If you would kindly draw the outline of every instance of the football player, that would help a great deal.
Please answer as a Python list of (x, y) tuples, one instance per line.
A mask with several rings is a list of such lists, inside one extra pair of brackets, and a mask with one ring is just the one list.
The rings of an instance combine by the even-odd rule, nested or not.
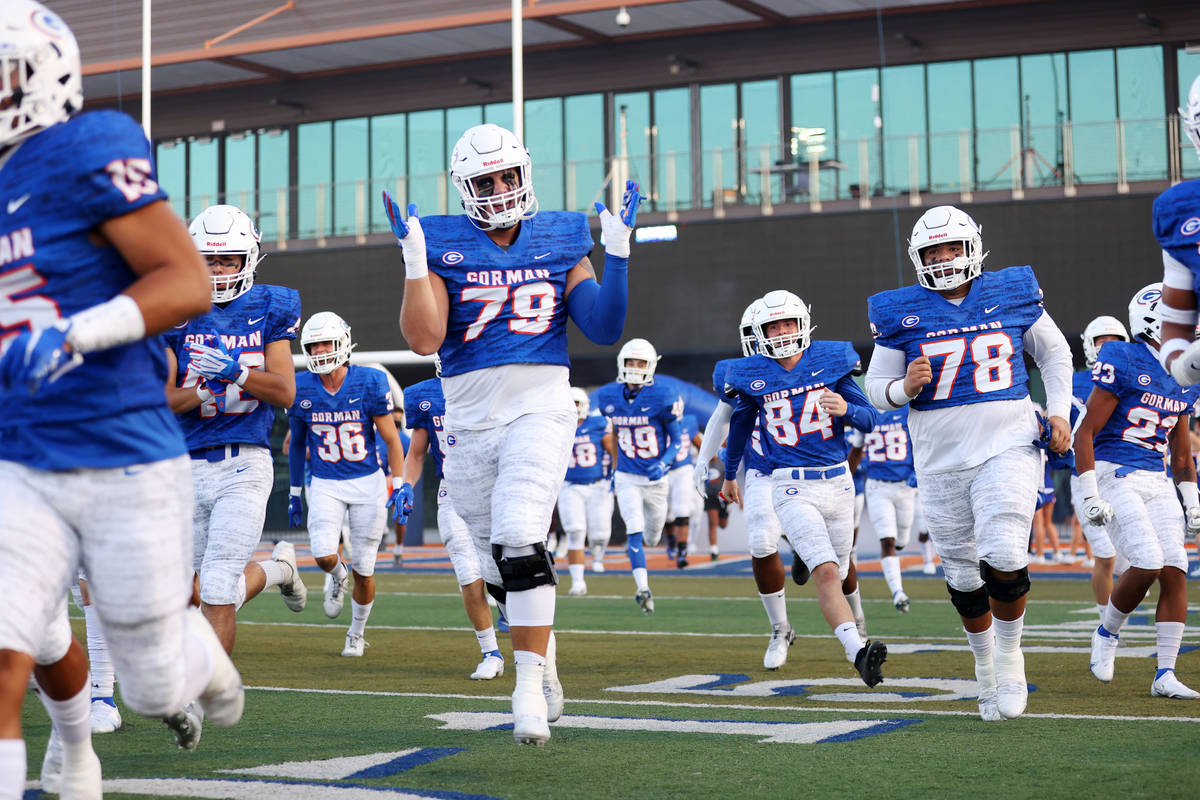
[(668, 558), (675, 557), (677, 569), (684, 569), (687, 565), (690, 518), (698, 508), (691, 484), (695, 464), (691, 450), (693, 445), (698, 447), (702, 441), (696, 417), (685, 413), (681, 418), (681, 445), (668, 475), (668, 521), (666, 531), (668, 537)]
[[(568, 469), (557, 500), (558, 515), (566, 535), (568, 567), (571, 579), (570, 596), (582, 596), (588, 592), (584, 576), (585, 545), (588, 540), (602, 552), (610, 537), (614, 498), (610, 482), (605, 474), (604, 455), (614, 449), (611, 421), (599, 414), (590, 414), (590, 401), (584, 389), (572, 387), (571, 391), (578, 421)], [(595, 560), (602, 564), (602, 555)]]
[[(1093, 634), (1089, 669), (1102, 682), (1112, 681), (1120, 630), (1157, 580), (1160, 588), (1155, 620), (1157, 670), (1151, 686), (1151, 696), (1179, 699), (1200, 699), (1200, 693), (1184, 685), (1174, 673), (1187, 616), (1185, 531), (1192, 536), (1200, 531), (1200, 503), (1189, 434), (1190, 412), (1200, 395), (1195, 388), (1180, 386), (1162, 367), (1156, 356), (1161, 333), (1160, 300), (1162, 284), (1149, 284), (1134, 295), (1129, 307), (1131, 342), (1111, 341), (1101, 346), (1092, 370), (1092, 390), (1074, 442), (1081, 500), (1086, 518), (1098, 525), (1107, 525), (1113, 542), (1131, 563), (1115, 585), (1101, 624)], [(1174, 484), (1164, 472), (1164, 454), (1169, 446)]]
[(255, 270), (262, 257), (259, 246), (261, 234), (251, 218), (234, 205), (214, 205), (201, 212), (188, 227), (192, 240), (209, 267), (212, 310), (167, 332), (167, 400), (183, 427), (189, 450), (195, 501), (193, 566), (198, 577), (201, 606), (228, 652), (232, 652), (236, 631), (235, 610), (266, 587), (279, 585), (286, 604), (298, 611), (303, 607), (307, 592), (295, 564), (294, 547), (281, 540), (270, 560), (252, 565), (250, 561), (261, 535), (275, 474), (268, 437), (275, 417), (273, 407), (290, 408), (295, 396), (295, 376), (289, 344), (300, 326), (300, 300), (296, 290), (254, 283)]
[[(394, 409), (390, 384), (381, 369), (348, 363), (353, 346), (351, 327), (336, 313), (322, 310), (308, 319), (301, 332), (301, 346), (308, 368), (296, 378), (296, 400), (287, 412), (289, 421), (289, 522), (292, 527), (300, 526), (306, 454), (312, 476), (307, 492), (308, 508), (307, 526), (311, 550), (318, 566), (333, 578), (324, 600), (325, 616), (335, 620), (341, 613), (350, 578), (353, 573), (352, 617), (341, 656), (361, 657), (368, 644), (363, 636), (375, 596), (374, 570), (377, 554), (388, 520), (385, 508), (386, 478), (379, 464), (376, 434), (386, 443), (390, 469), (397, 474), (404, 468), (404, 450), (391, 415)], [(348, 518), (352, 569), (348, 569), (338, 554), (344, 518)], [(399, 490), (386, 502), (394, 508)]]
[(903, 589), (900, 558), (897, 552), (907, 545), (911, 534), (916, 493), (912, 455), (907, 424), (908, 406), (881, 412), (875, 427), (866, 435), (863, 460), (866, 470), (865, 496), (870, 519), (880, 541), (882, 571), (892, 596), (892, 602), (898, 612), (907, 613), (911, 602)]
[(216, 725), (233, 725), (243, 713), (241, 678), (203, 617), (188, 610), (191, 493), (186, 445), (162, 395), (165, 366), (157, 336), (207, 309), (210, 303), (202, 264), (157, 180), (152, 147), (135, 120), (113, 110), (79, 114), (83, 102), (79, 48), (71, 31), (58, 16), (33, 0), (4, 0), (0, 8), (0, 196), (7, 198), (7, 212), (0, 224), (0, 303), (5, 309), (0, 331), (0, 591), (0, 797), (21, 797), (25, 791), (26, 753), (21, 731), (22, 706), (31, 674), (35, 675), (63, 751), (54, 791), (74, 797), (100, 797), (102, 772), (90, 741), (90, 695), (86, 659), (67, 622), (66, 597), (81, 565), (89, 573), (91, 596), (108, 637), (124, 700), (135, 712), (154, 717), (175, 716), (197, 694)]
[(472, 624), (483, 659), (469, 678), (476, 680), (492, 680), (504, 673), (504, 658), (498, 647), (496, 633), (487, 598), (479, 554), (464, 522), (454, 509), (443, 473), (444, 456), (447, 445), (447, 434), (444, 426), (445, 402), (440, 379), (440, 361), (435, 357), (437, 377), (410, 386), (406, 392), (412, 430), (412, 440), (400, 479), (400, 519), (406, 524), (413, 509), (415, 485), (422, 475), (426, 453), (432, 454), (439, 482), (437, 517), (439, 535), (452, 563), (461, 591), (467, 615)]
[(770, 466), (772, 503), (788, 540), (810, 570), (822, 612), (864, 683), (871, 688), (880, 683), (888, 649), (881, 641), (863, 641), (842, 588), (848, 576), (853, 543), (854, 489), (847, 460), (849, 446), (844, 432), (848, 424), (863, 432), (873, 429), (877, 415), (851, 375), (861, 364), (850, 342), (812, 341), (810, 310), (797, 295), (781, 289), (764, 294), (752, 317), (759, 353), (734, 362), (726, 369), (724, 394), (737, 400), (729, 431), (722, 495), (740, 504), (740, 491), (735, 479), (738, 467), (757, 419), (761, 433), (760, 442)]
[(569, 388), (566, 322), (568, 315), (590, 340), (605, 345), (616, 343), (623, 329), (628, 296), (627, 263), (640, 195), (629, 181), (618, 216), (597, 204), (606, 250), (604, 284), (597, 283), (588, 255), (594, 244), (584, 215), (570, 212), (537, 212), (529, 153), (514, 134), (494, 124), (470, 127), (453, 147), (449, 173), (466, 214), (419, 219), (412, 204), (406, 217), (386, 192), (383, 201), (403, 253), (406, 279), (400, 326), (409, 345), (420, 354), (440, 353), (446, 402), (447, 453), (443, 468), (451, 498), (477, 545), (485, 582), (506, 593), (517, 676), (513, 700), (515, 742), (543, 744), (550, 738), (548, 723), (562, 714), (562, 689), (557, 677), (552, 632), (557, 578), (544, 547), (555, 499), (568, 463), (576, 419)]
[[(1200, 178), (1178, 183), (1165, 191), (1155, 201), (1153, 207), (1153, 230), (1162, 250), (1164, 268), (1161, 309), (1162, 345), (1158, 353), (1161, 362), (1177, 382), (1185, 386), (1200, 383), (1200, 341), (1195, 341), (1197, 324), (1197, 293), (1200, 283)], [(1179, 109), (1179, 126), (1200, 154), (1200, 75), (1191, 84), (1185, 106)]]
[(1070, 350), (1063, 335), (1043, 307), (1041, 289), (1028, 265), (983, 274), (984, 251), (979, 227), (968, 214), (950, 205), (928, 209), (915, 224), (907, 247), (919, 284), (875, 294), (867, 302), (875, 347), (865, 382), (869, 398), (881, 410), (911, 405), (908, 422), (921, 501), (955, 607), (961, 617), (975, 660), (981, 718), (991, 721), (1020, 717), (1027, 705), (1027, 687), (1020, 643), (1029, 581), (1027, 548), (1042, 470), (1041, 451), (1033, 444), (1043, 433), (1029, 397), (1023, 354), (1028, 351), (1039, 366), (1047, 395), (1050, 450), (1061, 453), (1070, 447)]

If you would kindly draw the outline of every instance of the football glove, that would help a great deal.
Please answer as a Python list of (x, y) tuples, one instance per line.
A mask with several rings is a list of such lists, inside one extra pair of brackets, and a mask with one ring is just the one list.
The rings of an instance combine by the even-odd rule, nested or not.
[(32, 395), (44, 383), (52, 383), (71, 370), (83, 363), (83, 356), (67, 349), (67, 334), (71, 327), (71, 321), (60, 319), (48, 327), (20, 332), (10, 343), (0, 362), (0, 385), (8, 389), (24, 383)]
[(1200, 383), (1200, 341), (1193, 341), (1175, 358), (1170, 367), (1170, 375), (1182, 386), (1188, 386)]
[(418, 279), (428, 274), (425, 238), (420, 223), (416, 204), (409, 204), (407, 208), (407, 218), (402, 214), (398, 205), (388, 191), (383, 190), (383, 199), (390, 226), (402, 249), (407, 279)]
[(1084, 514), (1092, 524), (1102, 526), (1107, 524), (1112, 519), (1114, 512), (1113, 508), (1111, 504), (1099, 497), (1088, 497), (1084, 498), (1083, 505)]
[(669, 470), (669, 466), (661, 461), (651, 464), (647, 472), (647, 476), (651, 481), (655, 481), (661, 479), (666, 476)]
[(596, 202), (594, 205), (600, 219), (606, 253), (617, 257), (628, 258), (630, 251), (630, 239), (635, 226), (638, 207), (644, 198), (640, 195), (636, 181), (628, 180), (626, 186), (619, 215), (613, 215), (602, 203)]
[(288, 511), (289, 526), (292, 528), (300, 527), (302, 523), (302, 505), (300, 496), (296, 495), (289, 496)]
[(189, 367), (208, 380), (219, 380), (231, 383), (240, 383), (244, 382), (243, 374), (246, 370), (225, 348), (223, 343), (218, 338), (218, 348), (192, 342), (187, 345), (190, 357)]
[(694, 465), (693, 480), (695, 489), (702, 499), (707, 499), (708, 465), (698, 463)]
[(404, 483), (398, 488), (393, 489), (386, 506), (394, 511), (392, 515), (395, 523), (402, 525), (406, 524), (413, 510), (414, 494), (414, 486), (410, 483)]
[(1200, 532), (1200, 505), (1185, 509), (1185, 520), (1186, 532), (1188, 536), (1194, 536)]

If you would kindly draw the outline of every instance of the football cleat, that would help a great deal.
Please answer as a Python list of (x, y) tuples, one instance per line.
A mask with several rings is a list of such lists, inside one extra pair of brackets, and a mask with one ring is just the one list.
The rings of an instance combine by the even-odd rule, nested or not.
[(797, 553), (793, 551), (791, 574), (793, 581), (798, 585), (803, 586), (808, 582), (811, 572)]
[(988, 661), (982, 668), (980, 663), (976, 662), (976, 676), (979, 689), (978, 704), (981, 720), (990, 722), (1003, 721), (1004, 717), (999, 712), (996, 676), (991, 656)]
[(303, 611), (306, 606), (307, 598), (307, 588), (298, 572), (294, 544), (285, 540), (279, 540), (272, 551), (272, 559), (286, 566), (290, 571), (290, 578), (280, 585), (280, 593), (287, 607), (294, 612)]
[(681, 550), (676, 561), (677, 568), (681, 570), (686, 568), (688, 565), (688, 560), (685, 553)]
[(349, 586), (350, 576), (348, 568), (345, 575), (340, 581), (333, 578), (331, 574), (327, 573), (323, 604), (325, 613), (328, 618), (334, 619), (338, 617), (342, 611), (346, 592)]
[(651, 592), (648, 589), (639, 591), (634, 599), (645, 614), (650, 614), (654, 612), (654, 603)]
[(346, 657), (363, 657), (365, 648), (370, 646), (361, 634), (347, 633), (343, 650), (341, 652), (341, 656)]
[(710, 561), (715, 562), (719, 560), (720, 556), (719, 551), (710, 551)]
[(859, 651), (855, 658), (854, 665), (867, 687), (873, 687), (884, 681), (880, 665), (886, 661), (887, 653), (887, 646), (881, 642), (868, 640)]
[(1200, 693), (1188, 687), (1178, 680), (1173, 670), (1164, 670), (1152, 681), (1151, 696), (1187, 700), (1200, 699)]
[(70, 765), (66, 765), (64, 749), (56, 729), (52, 728), (42, 766), (41, 777), (42, 790), (65, 798), (90, 800), (94, 798), (98, 800), (102, 797), (102, 778), (100, 761), (94, 750), (89, 746), (86, 751), (77, 753), (78, 762)]
[(196, 701), (202, 711), (198, 718), (207, 720), (219, 727), (229, 727), (240, 721), (244, 708), (244, 692), (241, 676), (221, 644), (214, 630), (198, 609), (192, 609), (187, 613), (197, 615), (188, 622), (193, 633), (203, 640), (204, 646), (209, 653), (212, 665), (212, 672), (208, 683)]
[(400, 552), (395, 552), (393, 556), (393, 568), (403, 568), (403, 554)]
[(119, 709), (114, 705), (110, 704), (111, 698), (106, 699), (93, 698), (90, 711), (91, 717), (91, 729), (93, 734), (99, 734), (115, 732), (122, 726), (123, 722)]
[(504, 674), (504, 659), (499, 650), (494, 650), (484, 654), (483, 660), (479, 664), (474, 672), (470, 675), (470, 679), (475, 680), (491, 680)]
[(927, 562), (923, 564), (922, 569), (923, 574), (928, 575), (937, 575), (937, 566), (932, 562)]
[(1026, 710), (1028, 695), (1028, 688), (1025, 677), (1025, 665), (1023, 653), (1019, 647), (1009, 654), (997, 647), (994, 654), (994, 659), (997, 687), (997, 710), (1004, 719), (1013, 719), (1022, 715)]
[(587, 583), (579, 582), (577, 583), (573, 583), (568, 592), (568, 596), (585, 596), (587, 593)]
[(519, 683), (512, 696), (512, 703), (514, 719), (513, 733), (516, 744), (532, 744), (543, 747), (550, 737), (550, 733), (547, 716), (547, 706), (544, 691), (532, 692), (523, 690)]
[(771, 638), (763, 660), (764, 667), (769, 670), (777, 670), (786, 663), (789, 647), (794, 643), (795, 633), (791, 625), (785, 622), (774, 626)]
[(202, 734), (203, 713), (197, 701), (191, 701), (179, 711), (165, 718), (164, 721), (174, 734), (177, 747), (182, 750), (194, 751), (197, 747)]
[(1100, 633), (1101, 625), (1093, 632), (1089, 667), (1093, 675), (1102, 682), (1111, 682), (1114, 674), (1115, 658), (1117, 648), (1119, 644), (1119, 636), (1115, 635), (1106, 636)]
[(596, 573), (604, 573), (606, 569), (602, 560), (596, 559), (593, 563), (592, 571)]
[(555, 722), (561, 717), (564, 707), (564, 692), (560, 681), (556, 678), (552, 680), (546, 676), (543, 681), (543, 694), (546, 700), (547, 706), (547, 722)]
[(43, 760), (40, 778), (43, 791), (53, 794), (60, 794), (61, 778), (63, 764), (63, 749), (61, 739), (56, 728), (52, 727)]
[(908, 597), (902, 590), (895, 593), (893, 597), (893, 602), (894, 606), (899, 613), (903, 614), (908, 612), (910, 607), (910, 602)]

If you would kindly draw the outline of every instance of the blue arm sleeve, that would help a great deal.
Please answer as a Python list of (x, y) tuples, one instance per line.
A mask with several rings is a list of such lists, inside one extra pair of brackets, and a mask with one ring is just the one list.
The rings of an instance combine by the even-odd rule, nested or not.
[(297, 416), (289, 416), (289, 428), (291, 435), (288, 454), (289, 483), (291, 487), (300, 487), (304, 486), (305, 449), (307, 441), (307, 426), (303, 419)]
[(662, 453), (660, 460), (669, 467), (673, 464), (682, 442), (681, 441), (683, 436), (681, 422), (678, 418), (672, 417), (664, 427), (665, 431), (669, 438), (669, 443)]
[(847, 402), (848, 408), (844, 418), (855, 428), (864, 432), (870, 432), (876, 425), (878, 413), (854, 380), (848, 375), (840, 379), (836, 386), (836, 390)]
[(590, 340), (601, 345), (613, 345), (619, 340), (623, 331), (628, 302), (628, 280), (627, 259), (606, 254), (603, 285), (589, 278), (576, 285), (567, 297), (567, 310), (570, 317)]
[(754, 426), (754, 422), (757, 415), (757, 408), (752, 402), (743, 397), (739, 396), (731, 419), (727, 442), (725, 458), (725, 476), (727, 480), (734, 480), (748, 440)]

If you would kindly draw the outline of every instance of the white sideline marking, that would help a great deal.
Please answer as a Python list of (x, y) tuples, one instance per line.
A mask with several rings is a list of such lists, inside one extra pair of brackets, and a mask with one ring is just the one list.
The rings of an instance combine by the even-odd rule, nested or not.
[[(397, 800), (428, 800), (435, 795), (383, 787), (377, 788), (360, 788), (297, 783), (254, 781), (178, 779), (107, 779), (102, 782), (105, 793), (119, 793), (157, 797), (213, 798), (219, 800), (261, 800), (273, 791), (292, 800), (378, 800), (382, 796)], [(28, 788), (40, 788), (40, 784), (29, 783)]]
[(390, 762), (395, 759), (417, 752), (422, 748), (412, 748), (406, 750), (320, 760), (293, 761), (261, 766), (235, 769), (221, 769), (215, 771), (226, 774), (253, 775), (272, 777), (299, 778), (329, 780), (342, 780), (366, 769)]
[[(953, 716), (978, 717), (978, 711), (964, 711), (931, 709), (909, 710), (894, 708), (801, 706), (797, 705), (754, 705), (750, 704), (685, 702), (673, 699), (664, 700), (577, 699), (568, 697), (567, 702), (571, 704), (613, 705), (618, 706), (712, 709), (728, 709), (778, 713), (856, 713), (897, 716)], [(511, 695), (492, 696), (446, 693), (402, 692), (257, 686), (245, 686), (246, 690), (338, 695), (351, 695), (404, 698), (453, 699), (479, 700), (511, 703)], [(1200, 717), (1095, 715), (1081, 714), (1048, 714), (1026, 713), (1021, 718), (1123, 721), (1134, 722), (1177, 722), (1200, 723)]]
[[(717, 601), (722, 602), (741, 601), (761, 603), (761, 598), (754, 596), (677, 596), (654, 594), (655, 600), (681, 601)], [(398, 592), (377, 590), (375, 596), (461, 598), (461, 593), (425, 592)], [(1070, 600), (1047, 600), (1036, 600), (1036, 605), (1059, 605), (1080, 606), (1079, 609), (1070, 613), (1088, 613), (1096, 615), (1094, 603), (1088, 604), (1084, 601)], [(613, 600), (629, 602), (633, 599), (629, 594), (610, 595), (590, 594), (573, 599), (569, 602), (587, 602), (591, 600)], [(818, 598), (806, 596), (787, 596), (787, 603), (816, 603)], [(861, 599), (864, 604), (875, 603), (892, 607), (892, 600), (885, 598), (871, 598), (865, 597)], [(933, 600), (913, 600), (914, 603), (933, 605), (950, 605), (949, 598)], [(1200, 606), (1191, 605), (1188, 611), (1195, 612), (1200, 611)], [(1154, 608), (1150, 607), (1145, 613), (1154, 613)], [(309, 586), (310, 589), (320, 589), (320, 586)]]
[[(643, 684), (609, 687), (604, 691), (643, 694), (679, 694), (742, 698), (755, 697), (771, 698), (780, 697), (779, 690), (800, 689), (825, 686), (863, 689), (859, 678), (816, 678), (782, 679), (731, 683), (721, 682), (720, 687), (711, 687), (723, 677), (716, 674), (689, 674)], [(978, 685), (974, 679), (946, 678), (888, 678), (885, 682), (887, 688), (866, 693), (861, 691), (820, 694), (803, 693), (804, 700), (832, 702), (859, 702), (868, 698), (873, 702), (909, 704), (978, 699)], [(928, 691), (903, 693), (903, 689)]]

